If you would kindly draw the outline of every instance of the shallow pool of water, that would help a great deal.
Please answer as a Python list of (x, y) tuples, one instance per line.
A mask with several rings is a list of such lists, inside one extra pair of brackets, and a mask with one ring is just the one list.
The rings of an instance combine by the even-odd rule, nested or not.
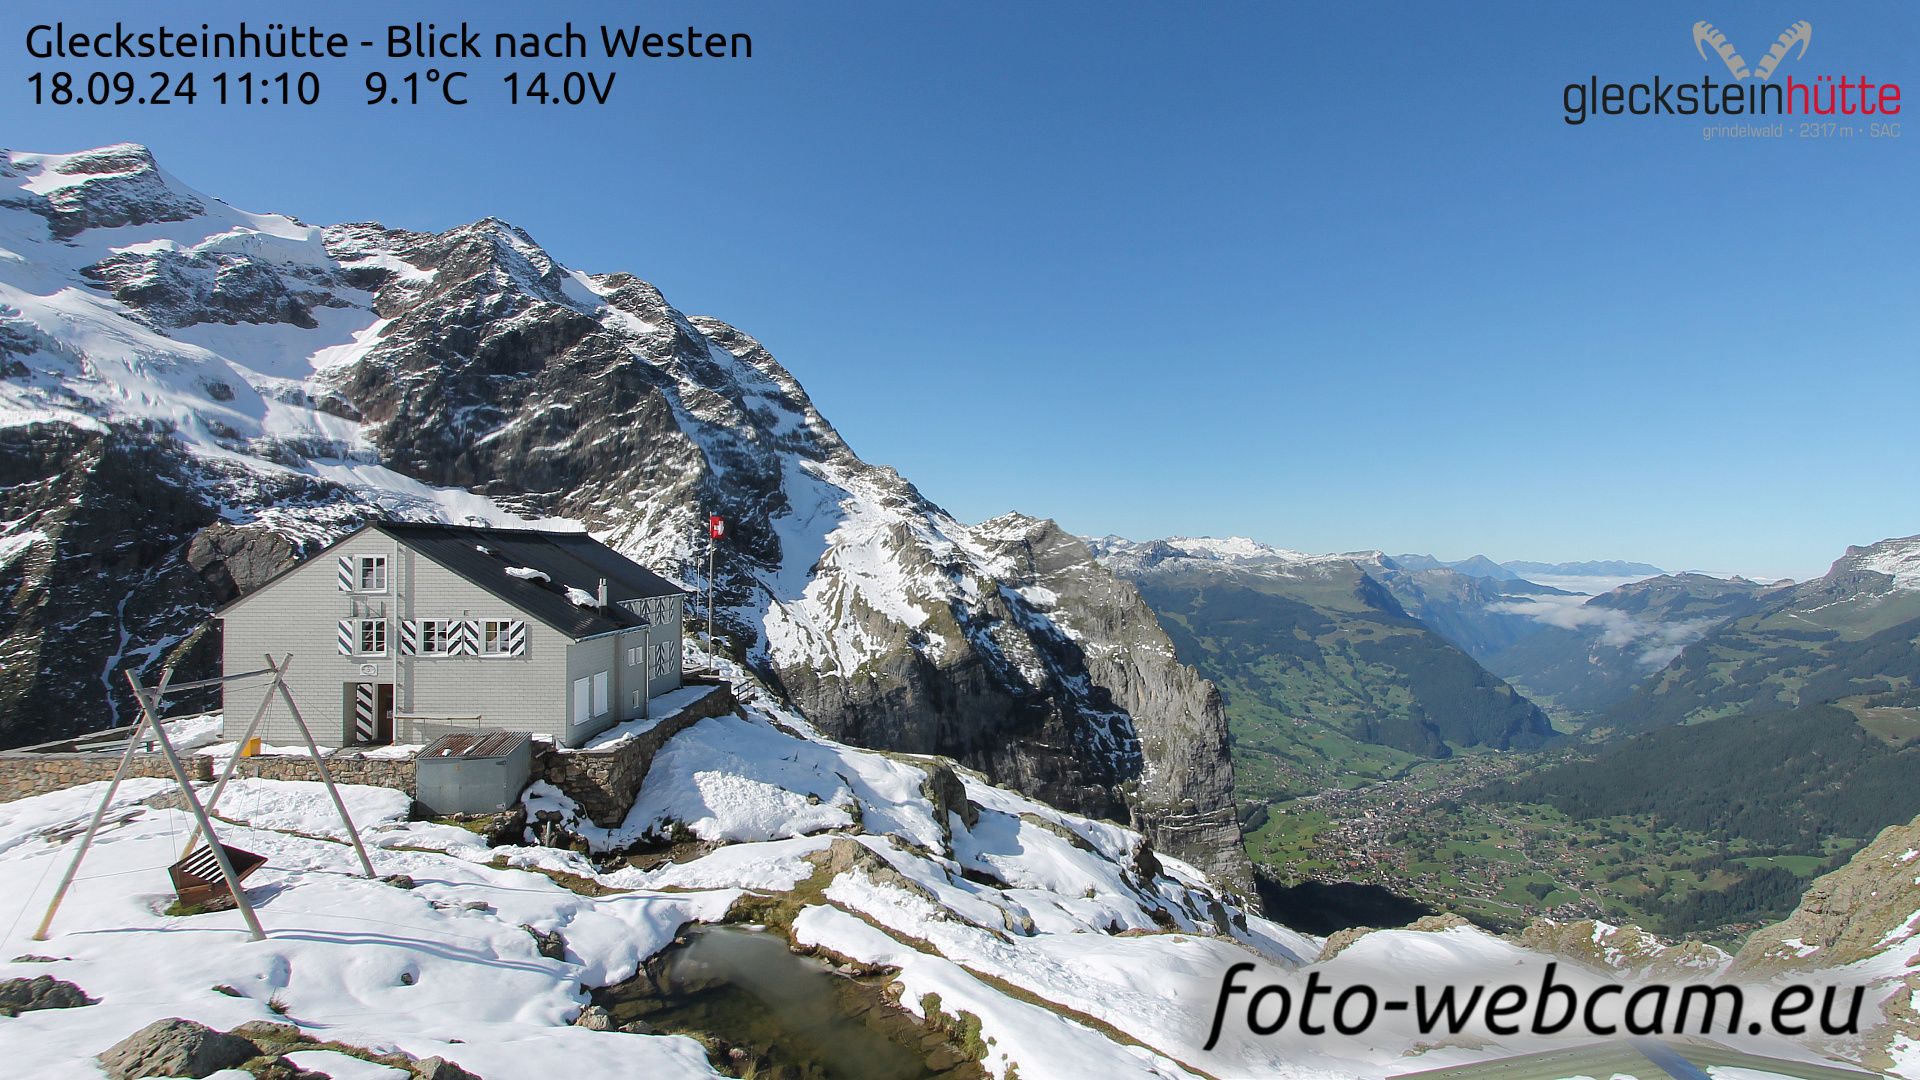
[(755, 1075), (795, 1077), (805, 1080), (917, 1080), (941, 1075), (941, 1069), (956, 1063), (940, 1059), (939, 1038), (929, 1037), (915, 1019), (884, 1004), (877, 980), (862, 981), (834, 973), (818, 960), (792, 953), (780, 935), (734, 927), (689, 928), (687, 944), (671, 948), (634, 979), (596, 992), (595, 1001), (609, 1009), (617, 1025), (641, 1019), (661, 1031), (699, 1033), (748, 1051), (756, 1065)]

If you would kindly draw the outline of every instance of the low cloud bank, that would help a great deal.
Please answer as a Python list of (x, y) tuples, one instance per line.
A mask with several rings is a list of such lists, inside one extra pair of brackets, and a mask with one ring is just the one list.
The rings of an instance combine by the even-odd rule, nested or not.
[(1597, 631), (1596, 644), (1635, 653), (1637, 662), (1650, 669), (1658, 669), (1670, 663), (1684, 647), (1700, 639), (1721, 620), (1708, 618), (1666, 622), (1648, 621), (1618, 609), (1590, 606), (1591, 597), (1571, 595), (1528, 598), (1490, 605), (1492, 611), (1523, 616), (1548, 625), (1572, 631)]

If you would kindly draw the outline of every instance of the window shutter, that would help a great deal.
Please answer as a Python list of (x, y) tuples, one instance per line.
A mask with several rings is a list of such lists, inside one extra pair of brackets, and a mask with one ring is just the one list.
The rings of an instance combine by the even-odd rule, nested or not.
[(338, 589), (343, 592), (355, 592), (355, 569), (352, 558), (348, 556), (339, 556), (338, 561), (338, 572), (337, 577)]
[(526, 630), (524, 620), (512, 620), (507, 623), (506, 640), (506, 656), (521, 656), (525, 654), (526, 648)]
[(339, 621), (338, 626), (338, 650), (341, 655), (352, 655), (356, 652), (357, 638), (357, 620), (348, 619)]
[(448, 655), (477, 655), (478, 651), (479, 622), (473, 620), (454, 620), (448, 624)]
[(405, 656), (417, 655), (420, 635), (420, 622), (416, 620), (401, 620), (400, 625), (399, 654)]

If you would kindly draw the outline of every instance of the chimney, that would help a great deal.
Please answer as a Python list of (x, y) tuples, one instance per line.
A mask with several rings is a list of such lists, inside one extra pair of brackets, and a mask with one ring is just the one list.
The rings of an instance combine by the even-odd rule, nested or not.
[(598, 608), (605, 609), (609, 606), (608, 580), (603, 577), (598, 580), (597, 599)]

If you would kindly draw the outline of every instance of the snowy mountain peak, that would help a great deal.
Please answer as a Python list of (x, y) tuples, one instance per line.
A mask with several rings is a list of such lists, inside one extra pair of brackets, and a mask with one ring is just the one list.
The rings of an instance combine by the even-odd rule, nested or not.
[(146, 146), (125, 143), (71, 154), (40, 154), (6, 153), (5, 177), (21, 180), (16, 194), (0, 200), (0, 205), (19, 205), (44, 217), (52, 237), (66, 241), (85, 231), (193, 219), (208, 210), (204, 198), (165, 175)]
[(1314, 554), (1274, 547), (1245, 537), (1175, 537), (1146, 541), (1134, 541), (1112, 535), (1085, 541), (1092, 552), (1104, 564), (1120, 573), (1130, 574), (1153, 568), (1211, 570), (1255, 569), (1273, 573), (1312, 572), (1332, 565), (1357, 564), (1368, 570), (1390, 569), (1379, 551)]
[(1311, 557), (1303, 553), (1272, 547), (1245, 537), (1234, 536), (1226, 538), (1200, 537), (1170, 537), (1164, 542), (1191, 557), (1205, 557), (1228, 561), (1237, 561), (1271, 559), (1303, 559)]
[[(732, 526), (715, 570), (723, 648), (753, 664), (828, 732), (889, 749), (946, 753), (1064, 806), (1125, 819), (1245, 888), (1222, 713), (1212, 688), (1182, 665), (1139, 595), (1047, 520), (1012, 514), (973, 528), (955, 520), (892, 469), (859, 459), (762, 343), (719, 320), (688, 317), (634, 276), (573, 272), (520, 228), (492, 217), (434, 234), (363, 223), (314, 228), (286, 216), (243, 213), (176, 182), (139, 146), (68, 155), (9, 154), (0, 196), (0, 422), (16, 449), (0, 446), (2, 572), (27, 620), (0, 624), (16, 647), (0, 663), (0, 718), (50, 734), (76, 722), (106, 727), (120, 703), (99, 677), (134, 647), (145, 664), (194, 645), (205, 612), (293, 556), (375, 514), (459, 522), (585, 526), (621, 552), (694, 589), (707, 585), (705, 517), (721, 513)], [(164, 513), (139, 506), (134, 492), (187, 492)], [(125, 568), (115, 575), (63, 578), (93, 564)], [(138, 537), (138, 557), (119, 555), (113, 537)], [(100, 508), (91, 517), (54, 512), (77, 502)]]

